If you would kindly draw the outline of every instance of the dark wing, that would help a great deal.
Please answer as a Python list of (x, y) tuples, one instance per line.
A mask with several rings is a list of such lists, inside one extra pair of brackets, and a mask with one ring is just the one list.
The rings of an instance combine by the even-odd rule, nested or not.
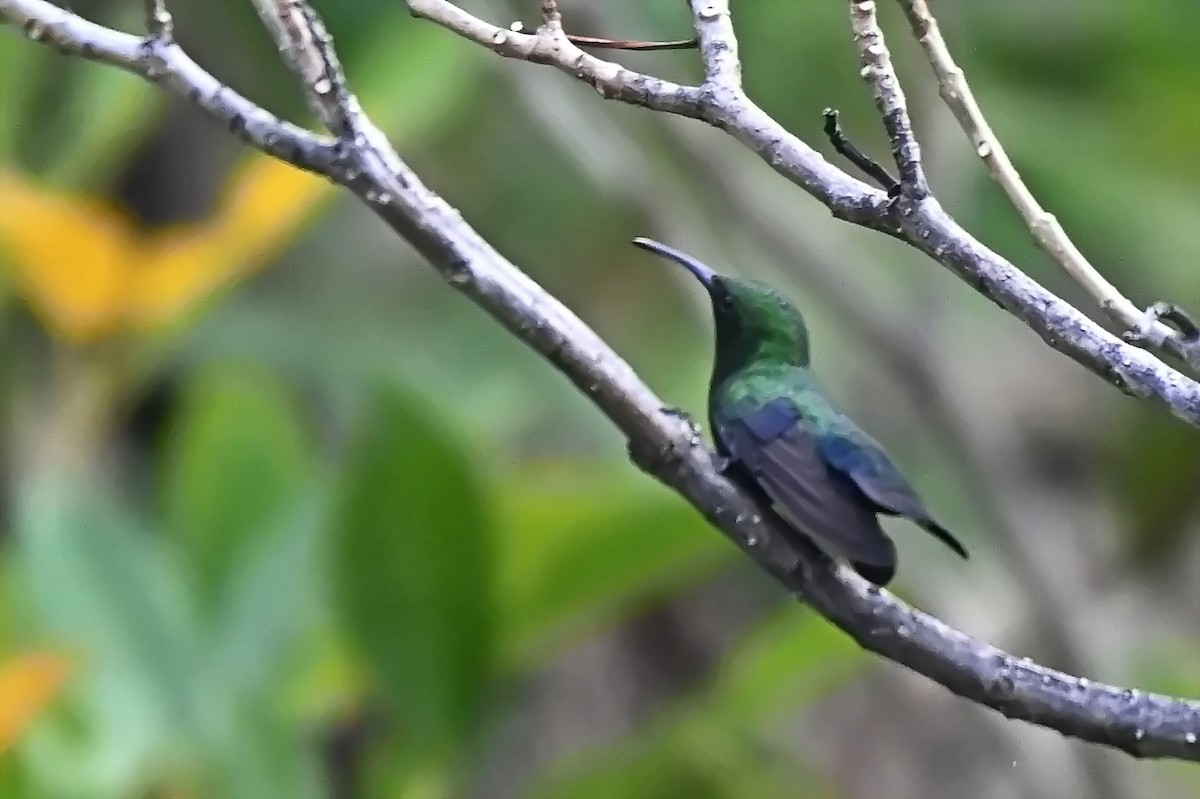
[(733, 460), (762, 490), (786, 519), (828, 552), (850, 561), (863, 576), (881, 585), (889, 581), (895, 570), (896, 556), (894, 546), (880, 528), (874, 507), (851, 482), (829, 470), (818, 450), (818, 441), (800, 425), (800, 418), (794, 406), (786, 400), (776, 400), (761, 406), (746, 405), (713, 415), (714, 430), (722, 446)]
[(827, 433), (820, 436), (818, 446), (822, 458), (830, 468), (852, 480), (859, 490), (877, 506), (880, 512), (908, 518), (938, 538), (964, 559), (969, 556), (964, 546), (948, 531), (934, 520), (915, 492), (899, 472), (879, 445), (857, 430), (843, 433)]

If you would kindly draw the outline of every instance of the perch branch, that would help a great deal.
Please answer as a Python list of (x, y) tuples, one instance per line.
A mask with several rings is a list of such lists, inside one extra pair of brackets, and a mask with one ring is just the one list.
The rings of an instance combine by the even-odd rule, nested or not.
[[(974, 639), (872, 587), (844, 566), (835, 566), (811, 545), (789, 542), (769, 525), (764, 510), (716, 471), (712, 454), (686, 422), (662, 410), (663, 404), (616, 353), (568, 309), (497, 252), (392, 152), (386, 159), (356, 142), (339, 143), (340, 158), (293, 161), (347, 188), (417, 250), (449, 282), (557, 368), (627, 436), (636, 464), (681, 494), (769, 574), (868, 649), (938, 681), (957, 694), (1000, 711), (1007, 716), (1047, 726), (1067, 735), (1118, 748), (1139, 757), (1172, 757), (1200, 761), (1200, 702), (1114, 687), (1071, 676), (1017, 658)], [(0, 0), (0, 20), (20, 28), (27, 36), (149, 77), (145, 64), (137, 55), (142, 40), (88, 23), (42, 0)], [(215, 80), (173, 49), (171, 78), (164, 83), (227, 126), (229, 109), (208, 99)], [(257, 139), (259, 148), (285, 157), (311, 138), (277, 121)], [(239, 97), (240, 113), (261, 122), (264, 113)], [(284, 149), (270, 144), (281, 139), (292, 143)], [(320, 153), (331, 148), (317, 138)], [(316, 20), (309, 7), (302, 18)], [(343, 85), (338, 96), (352, 97)]]
[(1128, 299), (1092, 265), (1067, 235), (1056, 217), (1041, 206), (1023, 181), (983, 114), (963, 71), (954, 60), (926, 0), (899, 0), (905, 14), (934, 71), (941, 96), (970, 139), (977, 154), (1006, 193), (1039, 245), (1124, 329), (1136, 334), (1125, 339), (1161, 349), (1200, 369), (1200, 338), (1188, 337), (1186, 329), (1175, 330), (1159, 321), (1159, 316), (1141, 310)]
[[(509, 58), (548, 64), (595, 87), (603, 96), (650, 109), (703, 120), (737, 138), (779, 173), (828, 207), (835, 217), (900, 238), (958, 275), (977, 291), (1025, 323), (1048, 344), (1131, 396), (1153, 399), (1169, 408), (1179, 418), (1200, 428), (1200, 384), (1143, 350), (1122, 341), (965, 232), (931, 196), (922, 201), (889, 202), (888, 196), (829, 164), (821, 155), (788, 131), (745, 96), (744, 91), (707, 83), (701, 87), (688, 87), (640, 74), (589, 55), (541, 30), (536, 34), (516, 34), (478, 19), (447, 0), (406, 0), (410, 11)], [(693, 0), (695, 22), (708, 75), (718, 54), (738, 53), (726, 0)]]

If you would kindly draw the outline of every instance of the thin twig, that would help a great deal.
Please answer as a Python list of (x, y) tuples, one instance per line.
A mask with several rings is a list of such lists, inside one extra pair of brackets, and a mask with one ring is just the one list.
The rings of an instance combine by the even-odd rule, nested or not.
[(894, 160), (898, 167), (902, 193), (914, 200), (922, 200), (930, 194), (921, 158), (919, 145), (912, 130), (904, 93), (893, 66), (876, 14), (876, 0), (850, 0), (850, 17), (855, 40), (863, 63), (861, 75), (870, 84), (888, 136)]
[(696, 49), (698, 45), (698, 39), (694, 37), (689, 39), (660, 41), (617, 40), (571, 34), (567, 34), (567, 39), (576, 46), (597, 49), (646, 52), (653, 51), (664, 51)]
[(147, 30), (151, 37), (165, 43), (173, 40), (173, 18), (165, 6), (164, 0), (144, 0), (146, 25)]
[[(353, 142), (350, 157), (315, 163), (315, 169), (350, 190), (423, 255), (446, 279), (567, 376), (627, 436), (638, 466), (680, 493), (764, 570), (867, 648), (936, 680), (956, 693), (1014, 717), (1050, 727), (1066, 735), (1112, 746), (1140, 757), (1173, 757), (1200, 761), (1200, 702), (1118, 688), (1067, 675), (1009, 655), (959, 632), (866, 583), (845, 566), (835, 566), (810, 543), (789, 540), (771, 526), (763, 509), (715, 470), (713, 454), (683, 421), (661, 411), (664, 405), (618, 355), (568, 309), (498, 253), (463, 220), (461, 214), (423, 184), (393, 150), (379, 152), (375, 143), (366, 149)], [(21, 28), (32, 40), (57, 42), (61, 47), (145, 75), (143, 62), (128, 56), (129, 36), (83, 22), (42, 0), (0, 0), (0, 19)], [(199, 68), (193, 65), (165, 83), (220, 121), (227, 122), (225, 111), (187, 82)], [(280, 123), (277, 135), (294, 138), (290, 129)], [(201, 88), (217, 83), (202, 72)]]
[[(685, 39), (658, 41), (615, 39), (572, 34), (565, 34), (567, 40), (576, 47), (593, 49), (648, 52), (698, 49), (699, 41), (697, 37)], [(509, 30), (513, 32), (523, 32), (524, 24), (518, 20), (509, 25)], [(547, 19), (547, 14), (553, 14), (557, 9), (556, 3), (553, 9), (542, 8), (543, 22)]]
[(1138, 335), (1126, 339), (1162, 349), (1200, 369), (1200, 342), (1190, 341), (1154, 317), (1149, 330), (1142, 325), (1143, 319), (1153, 315), (1143, 311), (1127, 298), (1092, 265), (1067, 235), (1056, 217), (1041, 206), (1025, 184), (984, 116), (962, 69), (955, 63), (926, 0), (899, 0), (904, 12), (936, 75), (940, 94), (970, 139), (977, 154), (1006, 193), (1040, 246), (1072, 276), (1115, 321), (1128, 331), (1136, 331)]
[(367, 123), (357, 100), (347, 87), (340, 63), (323, 23), (309, 4), (298, 0), (254, 0), (255, 7), (287, 63), (300, 80), (308, 101), (330, 132), (342, 139), (353, 139)]
[[(448, 0), (406, 0), (411, 13), (443, 27), (506, 58), (549, 65), (595, 88), (602, 97), (657, 111), (700, 119), (727, 130), (761, 156), (779, 173), (811, 193), (832, 210), (836, 217), (871, 227), (892, 230), (895, 224), (879, 225), (889, 200), (886, 195), (832, 166), (799, 139), (779, 129), (774, 120), (747, 99), (739, 87), (727, 90), (712, 86), (701, 87), (685, 86), (631, 70), (583, 52), (568, 42), (543, 33), (529, 34), (498, 27), (471, 15)], [(701, 39), (702, 58), (716, 58), (706, 52), (737, 50), (731, 26), (720, 22), (728, 19), (727, 4), (720, 4), (727, 10), (697, 24), (705, 34)]]
[(490, 49), (502, 57), (550, 65), (592, 86), (602, 96), (653, 109), (685, 116), (697, 117), (701, 114), (700, 90), (636, 72), (618, 64), (600, 59), (581, 50), (562, 35), (540, 29), (535, 34), (493, 25), (477, 18), (446, 0), (409, 0), (408, 5), (411, 13), (446, 28), (467, 39)]
[(832, 108), (826, 108), (823, 112), (824, 122), (823, 131), (836, 151), (877, 182), (887, 193), (889, 197), (898, 197), (901, 191), (901, 185), (877, 162), (862, 151), (847, 138), (839, 123), (839, 112)]
[(1126, 340), (1136, 342), (1153, 341), (1160, 320), (1169, 320), (1177, 331), (1176, 335), (1184, 345), (1192, 347), (1200, 346), (1200, 327), (1181, 307), (1162, 301), (1158, 301), (1149, 306), (1133, 328), (1123, 335)]
[[(1145, 351), (1123, 342), (978, 241), (947, 215), (933, 199), (897, 209), (885, 194), (835, 168), (736, 89), (687, 87), (635, 72), (584, 53), (566, 41), (564, 48), (544, 37), (514, 33), (482, 21), (446, 0), (406, 0), (410, 11), (509, 58), (548, 64), (596, 88), (602, 96), (662, 112), (701, 119), (733, 135), (779, 173), (825, 205), (838, 218), (900, 238), (960, 276), (969, 285), (1026, 324), (1046, 342), (1131, 396), (1154, 399), (1190, 425), (1200, 426), (1200, 385)], [(737, 49), (725, 2), (695, 4), (718, 9), (715, 16), (696, 15), (703, 57), (711, 61), (719, 50)]]
[(738, 47), (727, 0), (690, 0), (706, 75), (706, 83), (710, 88), (727, 92), (740, 93), (742, 89), (741, 62), (738, 53)]

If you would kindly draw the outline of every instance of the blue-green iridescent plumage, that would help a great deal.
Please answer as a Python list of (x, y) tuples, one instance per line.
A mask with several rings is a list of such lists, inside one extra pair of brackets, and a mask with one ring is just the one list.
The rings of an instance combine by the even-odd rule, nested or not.
[(719, 452), (730, 460), (729, 476), (770, 503), (786, 521), (831, 554), (847, 559), (864, 576), (881, 585), (891, 580), (896, 566), (895, 547), (879, 526), (877, 514), (905, 516), (929, 531), (965, 558), (966, 550), (936, 522), (878, 444), (832, 404), (822, 392), (811, 373), (808, 332), (799, 310), (775, 288), (765, 283), (719, 276), (688, 255), (650, 240), (638, 239), (635, 244), (683, 264), (707, 289), (712, 302), (715, 327), (715, 359), (709, 394), (709, 420)]

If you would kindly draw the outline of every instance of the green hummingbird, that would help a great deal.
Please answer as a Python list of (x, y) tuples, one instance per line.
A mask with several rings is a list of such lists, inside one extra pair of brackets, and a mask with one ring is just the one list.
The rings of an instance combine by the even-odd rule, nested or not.
[(770, 284), (721, 276), (699, 261), (671, 247), (646, 238), (636, 238), (633, 244), (681, 264), (705, 286), (712, 303), (715, 331), (715, 357), (709, 392), (709, 422), (725, 475), (775, 510), (789, 529), (805, 535), (828, 554), (847, 560), (860, 575), (878, 585), (886, 585), (896, 573), (896, 549), (879, 524), (878, 514), (908, 518), (944, 542), (965, 560), (969, 554), (960, 542), (935, 520), (881, 447), (825, 396), (810, 370), (809, 334), (800, 311)]

